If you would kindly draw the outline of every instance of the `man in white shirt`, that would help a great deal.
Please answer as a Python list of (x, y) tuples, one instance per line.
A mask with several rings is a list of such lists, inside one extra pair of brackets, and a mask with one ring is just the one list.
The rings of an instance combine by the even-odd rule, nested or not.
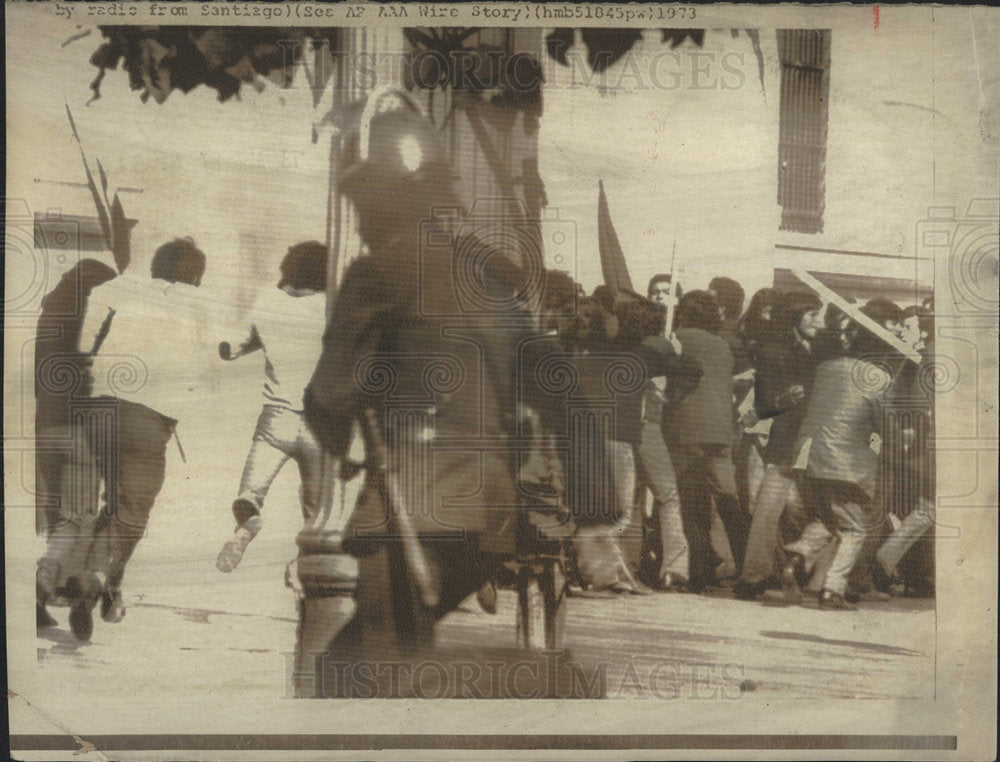
[(320, 492), (321, 448), (302, 416), (304, 389), (309, 382), (322, 350), (322, 339), (325, 326), (327, 247), (316, 241), (308, 241), (291, 246), (281, 264), (281, 278), (276, 289), (267, 289), (254, 306), (249, 333), (234, 351), (229, 343), (220, 344), (219, 351), (223, 359), (234, 359), (259, 349), (263, 350), (265, 378), (262, 389), (264, 402), (246, 461), (237, 498), (231, 506), (238, 525), (234, 536), (226, 542), (217, 559), (217, 568), (223, 572), (232, 572), (239, 563), (247, 546), (262, 528), (260, 512), (271, 484), (288, 459), (293, 459), (298, 466), (302, 483), (300, 492), (303, 514), (306, 519), (319, 509)]
[(150, 513), (165, 478), (166, 449), (181, 413), (207, 393), (204, 365), (195, 361), (199, 352), (205, 353), (209, 325), (203, 299), (196, 290), (205, 271), (205, 256), (190, 239), (176, 239), (156, 249), (151, 266), (151, 281), (125, 273), (92, 292), (80, 336), (80, 352), (92, 354), (92, 404), (109, 412), (107, 428), (89, 443), (105, 488), (106, 509), (88, 522), (85, 516), (71, 550), (68, 568), (77, 572), (66, 580), (66, 592), (71, 604), (70, 627), (79, 640), (89, 640), (93, 630), (92, 608), (102, 599), (102, 619), (115, 622), (125, 614), (120, 590), (125, 567), (145, 532)]

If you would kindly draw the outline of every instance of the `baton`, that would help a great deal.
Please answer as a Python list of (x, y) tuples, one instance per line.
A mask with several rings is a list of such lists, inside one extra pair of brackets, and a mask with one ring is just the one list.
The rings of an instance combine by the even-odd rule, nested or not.
[(388, 466), (385, 442), (379, 427), (378, 421), (373, 410), (369, 408), (365, 411), (365, 415), (378, 458), (378, 466), (384, 475), (387, 489), (390, 512), (397, 522), (403, 545), (407, 566), (411, 569), (424, 603), (429, 608), (436, 608), (439, 603), (439, 596), (432, 579), (425, 554), (406, 510), (396, 475)]

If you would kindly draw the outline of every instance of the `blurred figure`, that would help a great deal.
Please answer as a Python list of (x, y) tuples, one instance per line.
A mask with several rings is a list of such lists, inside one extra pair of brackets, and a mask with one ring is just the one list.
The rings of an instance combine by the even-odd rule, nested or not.
[[(895, 498), (892, 508), (902, 520), (877, 551), (873, 573), (873, 581), (876, 589), (887, 591), (892, 581), (899, 579), (905, 583), (904, 594), (920, 597), (934, 595), (933, 559), (935, 510), (935, 458), (933, 444), (934, 417), (933, 360), (933, 315), (920, 307), (910, 307), (903, 311), (903, 339), (922, 354), (920, 366), (907, 362), (892, 389), (890, 404), (899, 419), (897, 448), (889, 463), (892, 472), (882, 476), (890, 484)], [(923, 554), (910, 554), (919, 545)], [(910, 562), (903, 566), (904, 557)]]
[(219, 346), (223, 359), (234, 359), (259, 349), (263, 350), (265, 377), (262, 389), (264, 401), (232, 511), (237, 523), (235, 534), (220, 551), (216, 564), (220, 571), (231, 572), (239, 563), (247, 546), (262, 528), (261, 509), (274, 478), (289, 459), (296, 461), (301, 479), (301, 505), (304, 518), (312, 516), (320, 507), (321, 447), (302, 416), (304, 390), (319, 358), (325, 326), (327, 247), (317, 241), (306, 241), (290, 247), (281, 264), (281, 276), (276, 289), (267, 291), (254, 305), (249, 330), (234, 353), (229, 342)]
[(824, 317), (824, 327), (814, 342), (814, 351), (818, 364), (830, 359), (834, 359), (846, 355), (850, 347), (850, 333), (849, 328), (852, 323), (851, 318), (840, 308), (835, 304), (831, 303), (827, 305)]
[[(525, 274), (501, 253), (468, 238), (453, 240), (435, 220), (435, 210), (459, 207), (453, 177), (439, 135), (404, 90), (373, 92), (365, 103), (358, 129), (349, 134), (338, 189), (355, 205), (359, 234), (371, 253), (352, 261), (341, 283), (323, 341), (323, 350), (304, 397), (304, 417), (326, 451), (335, 459), (345, 456), (354, 424), (361, 426), (366, 448), (366, 480), (340, 546), (329, 546), (323, 526), (308, 525), (300, 535), (299, 575), (306, 601), (324, 594), (325, 577), (312, 573), (329, 554), (343, 549), (359, 558), (354, 616), (341, 629), (308, 634), (309, 619), (300, 619), (297, 673), (305, 675), (297, 695), (351, 695), (351, 684), (323, 685), (326, 658), (354, 665), (410, 656), (433, 646), (435, 624), (495, 576), (506, 560), (516, 556), (524, 529), (518, 508), (517, 453), (507, 442), (518, 435), (517, 350), (535, 320), (520, 300)], [(456, 273), (477, 288), (471, 309), (456, 286)], [(457, 439), (488, 445), (448, 446)]]
[(89, 449), (94, 421), (82, 411), (74, 416), (77, 401), (91, 396), (88, 352), (79, 351), (79, 338), (89, 296), (93, 289), (118, 275), (114, 269), (94, 259), (83, 259), (63, 275), (53, 290), (43, 298), (36, 333), (34, 365), (35, 370), (36, 530), (47, 538), (46, 553), (39, 559), (36, 574), (36, 623), (38, 627), (54, 627), (57, 621), (46, 611), (46, 604), (66, 582), (66, 556), (79, 529), (82, 516), (97, 513), (99, 475)]
[[(630, 500), (629, 491), (637, 483), (653, 493), (653, 517), (656, 527), (655, 553), (658, 557), (657, 588), (667, 591), (686, 588), (689, 576), (688, 551), (680, 509), (680, 500), (676, 478), (663, 435), (663, 409), (667, 385), (671, 386), (671, 393), (680, 397), (696, 383), (701, 373), (697, 360), (677, 354), (677, 346), (664, 336), (666, 311), (655, 299), (657, 283), (663, 284), (664, 280), (654, 278), (649, 287), (651, 301), (625, 301), (617, 308), (621, 332), (616, 349), (628, 352), (642, 360), (643, 384), (636, 391), (620, 397), (617, 410), (619, 443), (630, 446), (627, 452), (623, 446), (617, 453), (619, 478), (624, 482), (619, 490), (620, 500)], [(627, 542), (626, 556), (634, 573), (639, 574), (640, 554), (651, 549), (651, 537), (644, 543)], [(637, 515), (631, 516), (632, 531), (643, 526), (642, 505), (632, 507)], [(637, 481), (626, 478), (633, 472)], [(630, 422), (624, 429), (621, 424), (623, 420)], [(630, 454), (635, 463), (628, 463)]]
[(737, 565), (741, 564), (750, 521), (738, 502), (732, 454), (735, 432), (733, 416), (733, 356), (726, 341), (718, 336), (721, 323), (719, 307), (707, 291), (691, 291), (682, 298), (677, 309), (677, 337), (683, 348), (683, 356), (700, 362), (703, 373), (695, 390), (680, 399), (672, 399), (667, 410), (667, 438), (671, 458), (677, 474), (684, 525), (688, 540), (690, 557), (690, 588), (697, 592), (715, 583), (715, 570), (721, 560), (712, 548), (710, 533), (713, 501), (724, 524)]
[[(886, 601), (890, 596), (889, 582), (880, 572), (874, 558), (876, 551), (893, 530), (890, 515), (906, 511), (899, 507), (907, 502), (907, 487), (896, 478), (905, 468), (902, 464), (906, 459), (903, 427), (907, 403), (900, 401), (907, 397), (916, 377), (917, 366), (885, 341), (874, 339), (864, 359), (884, 369), (892, 380), (892, 386), (883, 399), (884, 422), (873, 441), (880, 462), (872, 523), (849, 580), (850, 598), (861, 597), (876, 601)], [(897, 339), (902, 340), (904, 333), (903, 310), (891, 300), (879, 297), (868, 301), (860, 310)]]
[(715, 300), (719, 308), (722, 325), (720, 331), (726, 331), (736, 328), (743, 310), (745, 295), (743, 287), (736, 281), (727, 277), (719, 276), (712, 279), (709, 284), (708, 292)]
[(567, 272), (552, 270), (545, 270), (545, 290), (541, 306), (540, 325), (543, 334), (556, 334), (560, 327), (573, 320), (578, 310), (580, 302), (586, 297), (581, 286), (575, 282)]

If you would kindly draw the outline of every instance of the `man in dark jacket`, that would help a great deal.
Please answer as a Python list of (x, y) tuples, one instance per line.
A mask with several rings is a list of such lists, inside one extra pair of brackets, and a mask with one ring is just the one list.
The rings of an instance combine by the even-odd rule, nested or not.
[[(775, 316), (778, 332), (773, 338), (762, 341), (759, 348), (755, 382), (755, 407), (758, 418), (773, 420), (763, 457), (767, 468), (758, 492), (741, 575), (736, 591), (738, 597), (752, 599), (763, 592), (769, 579), (785, 564), (779, 541), (779, 523), (788, 506), (797, 506), (801, 515), (801, 502), (792, 475), (792, 453), (812, 385), (816, 362), (812, 344), (820, 327), (819, 319), (822, 303), (816, 295), (808, 293), (786, 294), (779, 303)], [(804, 516), (789, 517), (798, 530), (804, 523)]]
[(705, 291), (692, 291), (682, 298), (677, 309), (677, 337), (683, 348), (683, 355), (700, 363), (703, 374), (694, 391), (672, 402), (667, 413), (666, 434), (672, 460), (677, 473), (685, 528), (690, 550), (691, 589), (697, 591), (713, 584), (718, 560), (710, 541), (711, 511), (713, 501), (724, 524), (737, 565), (741, 564), (750, 520), (739, 505), (732, 454), (735, 431), (733, 404), (733, 356), (726, 341), (718, 336), (720, 317), (715, 300)]

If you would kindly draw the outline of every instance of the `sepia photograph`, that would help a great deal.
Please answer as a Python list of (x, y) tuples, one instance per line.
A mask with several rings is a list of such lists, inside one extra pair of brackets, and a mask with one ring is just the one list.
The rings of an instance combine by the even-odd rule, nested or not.
[(998, 256), (1000, 252), (1000, 11), (989, 6), (275, 2), (9, 2), (5, 3), (6, 164), (3, 323), (5, 612), (10, 756), (16, 759), (994, 759), (996, 755)]

